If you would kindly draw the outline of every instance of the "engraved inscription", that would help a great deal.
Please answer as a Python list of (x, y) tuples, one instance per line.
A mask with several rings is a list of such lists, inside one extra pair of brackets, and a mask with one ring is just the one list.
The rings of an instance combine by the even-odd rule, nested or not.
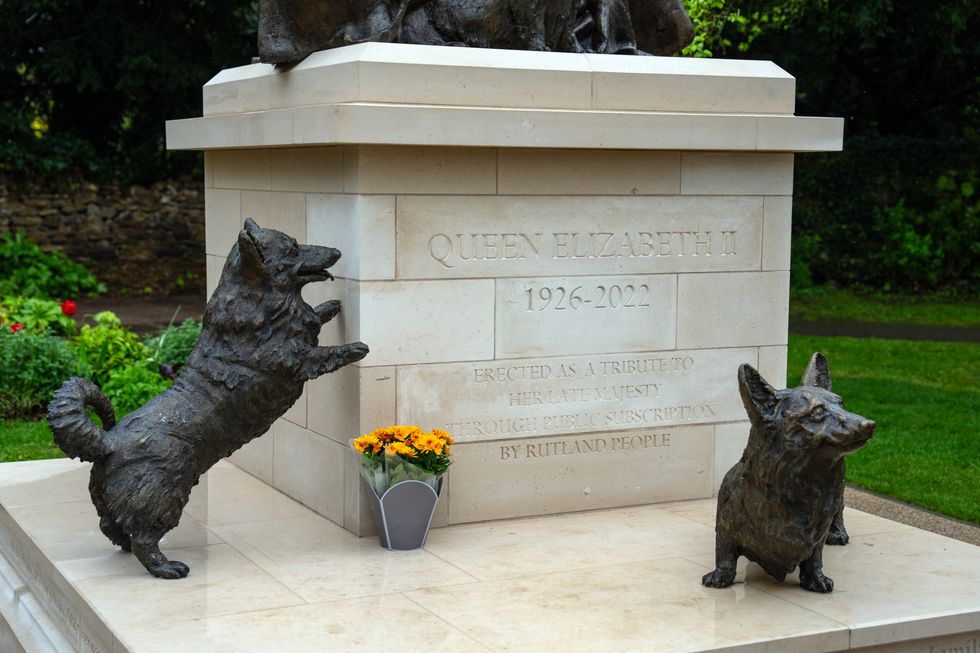
[(548, 258), (553, 260), (610, 259), (622, 258), (643, 259), (675, 257), (735, 256), (737, 230), (722, 230), (718, 232), (699, 229), (674, 231), (598, 232), (504, 233), (436, 233), (428, 240), (428, 253), (443, 269), (450, 270), (461, 264), (473, 261), (521, 261)]
[(684, 272), (743, 271), (760, 269), (762, 254), (763, 198), (730, 196), (702, 197), (560, 197), (488, 196), (479, 198), (448, 196), (407, 196), (398, 200), (396, 278), (485, 278), (575, 275), (656, 274)]
[(539, 259), (541, 255), (542, 241), (542, 234), (512, 233), (487, 233), (449, 234), (437, 233), (428, 240), (428, 251), (430, 256), (446, 269), (451, 269), (460, 262), (475, 261), (516, 261), (530, 258)]
[(617, 428), (639, 428), (656, 423), (711, 422), (718, 414), (713, 404), (698, 404), (603, 412), (599, 411), (584, 413), (567, 413), (528, 418), (507, 418), (453, 422), (447, 423), (447, 428), (460, 437), (474, 439), (529, 434), (609, 430)]
[(929, 653), (980, 653), (980, 639), (974, 638), (965, 639), (956, 644), (936, 646), (932, 644), (929, 648)]
[(604, 309), (637, 308), (650, 308), (650, 285), (645, 283), (599, 284), (579, 286), (569, 289), (564, 286), (551, 287), (547, 286), (536, 287), (534, 283), (529, 283), (525, 291), (528, 303), (527, 311), (532, 312), (549, 310), (580, 310), (584, 308)]
[(536, 442), (501, 445), (500, 450), (500, 460), (536, 459), (557, 456), (600, 454), (608, 452), (670, 447), (670, 432), (660, 432), (658, 433), (631, 433), (620, 436), (588, 438), (559, 441)]
[(672, 348), (675, 344), (677, 283), (674, 275), (545, 277), (534, 279), (499, 279), (496, 284), (496, 352), (498, 356), (515, 357), (579, 354), (616, 351), (637, 351)]
[[(730, 371), (743, 362), (756, 363), (758, 353), (753, 349), (725, 349), (642, 354), (573, 357), (416, 366), (398, 371), (398, 419), (409, 423), (440, 424), (464, 441), (476, 441), (577, 433), (631, 431), (675, 425), (716, 423), (744, 419), (744, 412)], [(608, 441), (609, 450), (614, 450), (612, 440)]]

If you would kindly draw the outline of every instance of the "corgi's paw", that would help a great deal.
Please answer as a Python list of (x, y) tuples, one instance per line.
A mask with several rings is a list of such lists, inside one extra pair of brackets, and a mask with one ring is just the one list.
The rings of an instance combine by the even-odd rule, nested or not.
[(821, 573), (814, 575), (801, 575), (800, 585), (803, 589), (814, 592), (823, 593), (828, 593), (833, 591), (834, 584), (832, 580)]
[(189, 567), (185, 564), (181, 562), (173, 560), (168, 560), (147, 570), (156, 577), (168, 579), (177, 579), (186, 577), (189, 573)]
[(832, 526), (826, 540), (826, 544), (831, 545), (846, 545), (849, 541), (849, 537), (846, 531), (843, 527), (839, 528)]
[(350, 344), (344, 345), (345, 351), (345, 357), (348, 362), (355, 362), (364, 358), (369, 352), (368, 346), (360, 342), (356, 342)]
[(341, 302), (338, 300), (331, 300), (317, 306), (314, 310), (322, 324), (327, 323), (339, 314), (341, 310)]
[(702, 584), (708, 587), (721, 588), (725, 588), (732, 585), (736, 575), (734, 570), (724, 569), (716, 569), (702, 577)]

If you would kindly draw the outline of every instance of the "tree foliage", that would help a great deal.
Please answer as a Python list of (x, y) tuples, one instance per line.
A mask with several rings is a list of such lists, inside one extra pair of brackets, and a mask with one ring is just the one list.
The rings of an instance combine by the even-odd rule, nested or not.
[(797, 113), (846, 118), (844, 153), (798, 156), (794, 225), (794, 282), (825, 283), (911, 291), (943, 289), (974, 293), (980, 288), (980, 261), (974, 244), (980, 241), (974, 187), (980, 159), (980, 19), (980, 4), (972, 0), (948, 0), (938, 3), (900, 3), (893, 0), (687, 0), (693, 16), (704, 25), (702, 49), (716, 56), (770, 59), (797, 77)]
[(0, 0), (0, 170), (25, 175), (54, 175), (79, 172), (88, 177), (148, 181), (188, 170), (198, 157), (167, 154), (164, 145), (165, 120), (200, 115), (200, 87), (221, 68), (248, 63), (255, 50), (256, 7), (251, 0)]

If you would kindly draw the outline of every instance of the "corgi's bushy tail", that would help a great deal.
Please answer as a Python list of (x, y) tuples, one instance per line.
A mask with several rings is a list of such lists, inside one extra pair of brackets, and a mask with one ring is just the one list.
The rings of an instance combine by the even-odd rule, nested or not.
[[(99, 461), (107, 455), (108, 451), (105, 432), (115, 426), (116, 420), (112, 404), (98, 386), (87, 380), (72, 376), (56, 393), (48, 408), (48, 423), (54, 435), (54, 441), (69, 457), (91, 462)], [(85, 410), (90, 408), (99, 418), (104, 426), (100, 427), (91, 420)]]

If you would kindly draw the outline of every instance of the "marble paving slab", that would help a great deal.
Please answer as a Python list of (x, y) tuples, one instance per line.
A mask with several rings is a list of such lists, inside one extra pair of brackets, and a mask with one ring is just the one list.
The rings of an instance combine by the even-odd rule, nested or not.
[(980, 638), (980, 548), (849, 509), (850, 546), (825, 549), (825, 568), (837, 585), (833, 595), (814, 595), (798, 588), (796, 575), (776, 584), (755, 565), (742, 565), (735, 586), (724, 590), (704, 589), (698, 580), (712, 565), (714, 501), (702, 500), (454, 526), (433, 530), (424, 551), (386, 552), (372, 538), (359, 538), (227, 463), (218, 465), (194, 492), (182, 522), (162, 543), (165, 553), (192, 566), (188, 579), (169, 582), (149, 577), (132, 556), (113, 549), (98, 531), (97, 518), (87, 499), (88, 465), (59, 460), (0, 465), (0, 644), (25, 653), (74, 650), (105, 653), (391, 651), (401, 653), (443, 651), (632, 651), (677, 653), (703, 651), (933, 653), (976, 649)]

